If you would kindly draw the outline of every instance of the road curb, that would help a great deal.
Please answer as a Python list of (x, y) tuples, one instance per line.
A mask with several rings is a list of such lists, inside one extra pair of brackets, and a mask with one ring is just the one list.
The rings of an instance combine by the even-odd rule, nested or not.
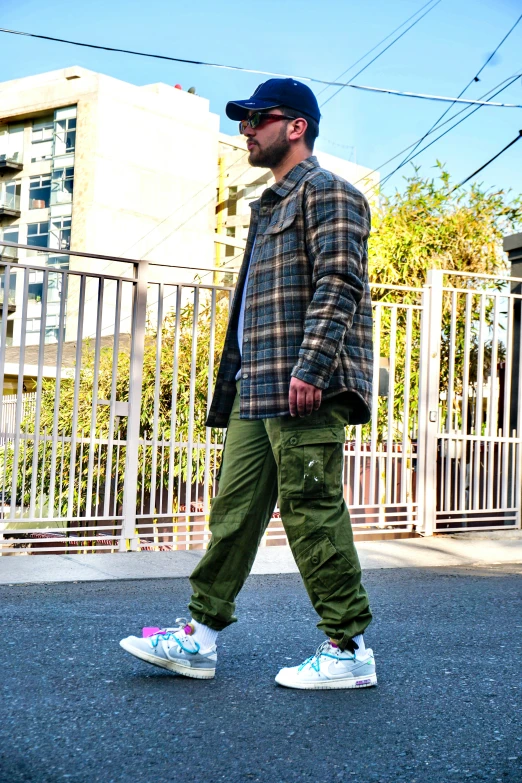
[[(175, 578), (187, 578), (203, 555), (203, 551), (192, 551), (124, 553), (91, 555), (35, 555), (5, 556), (0, 558), (0, 584), (21, 584)], [(478, 536), (447, 536), (357, 543), (362, 570), (398, 568), (507, 564), (522, 563), (522, 536), (511, 533), (504, 538), (496, 534), (490, 537)], [(297, 568), (290, 550), (286, 545), (260, 548), (252, 571), (253, 575), (297, 573)]]

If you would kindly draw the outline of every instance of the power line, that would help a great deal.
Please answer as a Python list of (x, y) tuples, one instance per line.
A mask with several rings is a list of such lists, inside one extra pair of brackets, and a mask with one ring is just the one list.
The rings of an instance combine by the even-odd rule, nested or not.
[[(464, 112), (467, 112), (464, 117), (457, 121), (429, 143), (413, 154), (410, 154), (407, 162), (410, 162), (463, 122), (469, 118), (482, 107), (478, 106), (472, 109), (466, 108), (461, 110), (448, 119), (446, 122), (433, 129), (430, 133), (440, 129), (444, 125), (451, 121)], [(500, 89), (491, 96), (494, 97), (510, 87), (515, 82), (520, 78), (520, 73), (512, 78)], [(398, 168), (391, 172), (379, 183), (381, 187), (395, 174)]]
[[(461, 98), (462, 96), (474, 82), (478, 82), (480, 75), (522, 19), (522, 14), (521, 14), (490, 55), (476, 74), (466, 85), (459, 94), (457, 98)], [(454, 104), (450, 104), (442, 114), (430, 128), (427, 132), (416, 144), (413, 150), (404, 159), (389, 176), (388, 179), (413, 158), (413, 154), (425, 138), (435, 129), (450, 110)]]
[[(162, 225), (169, 220), (178, 212), (186, 207), (188, 203), (192, 201), (203, 193), (217, 181), (219, 175), (217, 174), (198, 191), (168, 214), (156, 225), (151, 228), (148, 232), (126, 249), (123, 253), (124, 256), (133, 248), (157, 230)], [(176, 231), (205, 207), (209, 205), (215, 199), (211, 199), (203, 204), (200, 209), (189, 218), (179, 225), (174, 231)], [(249, 152), (245, 152), (239, 158), (231, 163), (224, 171), (224, 174), (237, 164), (241, 162)], [(152, 251), (149, 248), (147, 255)], [(169, 238), (170, 234), (165, 238)]]
[(522, 138), (522, 130), (520, 130), (517, 136), (501, 150), (484, 164), (479, 168), (472, 173), (472, 174), (462, 181), (451, 190), (449, 195), (461, 187), (483, 170), (504, 153), (508, 149), (512, 146)]
[[(355, 78), (364, 70), (383, 54), (398, 40), (405, 34), (419, 21), (428, 13), (436, 7), (442, 0), (439, 0), (433, 5), (434, 0), (429, 0), (384, 38), (369, 50), (338, 76), (336, 80), (343, 77), (350, 70), (363, 60), (383, 43), (387, 41), (390, 37), (420, 13), (428, 6), (432, 6), (400, 35), (358, 72), (351, 78)], [(159, 224), (151, 229), (145, 236), (135, 242), (128, 250), (124, 251), (125, 254), (143, 240), (147, 236), (157, 230), (161, 225), (172, 217), (181, 207), (178, 208), (161, 220)], [(355, 150), (354, 146), (343, 145), (336, 142), (330, 141), (330, 143), (341, 148)], [(193, 196), (192, 195), (191, 200), (195, 198), (214, 182), (214, 179)], [(322, 104), (323, 106), (343, 89), (343, 86)], [(330, 87), (326, 86), (317, 94), (320, 95)], [(231, 164), (225, 171), (237, 164), (237, 161)], [(173, 231), (179, 230), (182, 224)]]
[[(434, 0), (429, 0), (384, 38), (369, 50), (338, 76), (336, 80), (341, 78), (382, 44), (387, 41), (390, 37), (420, 13), (428, 6), (432, 6), (400, 35), (391, 42), (385, 49), (380, 52), (356, 74), (351, 78), (355, 78), (374, 62), (428, 13), (436, 7), (442, 0), (439, 0), (433, 5)], [(182, 207), (178, 207), (174, 212), (168, 215), (156, 226), (151, 229), (145, 236), (133, 243), (130, 249), (142, 241), (147, 236), (157, 230), (161, 225), (172, 217)], [(336, 142), (330, 141), (330, 143), (342, 148), (354, 150), (355, 146), (343, 145)], [(191, 197), (191, 200), (204, 191), (214, 180), (205, 186), (197, 193)], [(323, 106), (327, 103), (344, 88), (342, 87), (329, 98), (321, 105)], [(330, 87), (326, 86), (317, 95), (321, 94)], [(230, 165), (226, 170), (237, 164), (237, 160)], [(178, 231), (182, 224), (173, 231)]]
[[(429, 135), (439, 129), (451, 122), (457, 117), (463, 113), (468, 112), (459, 122), (453, 125), (429, 144), (422, 148), (414, 157), (420, 154), (432, 144), (459, 124), (469, 117), (481, 107), (479, 106), (470, 111), (468, 107), (464, 107), (440, 124), (437, 129), (431, 130)], [(501, 82), (486, 92), (482, 97), (489, 95), (494, 97), (502, 92), (519, 79), (522, 74), (519, 72)], [(373, 174), (379, 171), (405, 152), (414, 147), (420, 139), (415, 141), (375, 168), (355, 182), (355, 186)], [(375, 189), (375, 187), (381, 187), (389, 179), (389, 174), (384, 179), (372, 187), (369, 192)], [(500, 87), (497, 93), (493, 91)]]
[[(144, 235), (126, 250), (123, 252), (126, 254), (134, 247), (141, 242), (175, 214), (194, 198), (202, 193), (216, 181), (218, 174), (199, 191), (186, 202), (178, 207), (171, 213), (164, 218), (154, 227)], [(214, 198), (212, 198), (181, 222), (151, 248), (148, 249), (145, 255), (148, 255), (167, 240), (207, 206), (214, 202)], [(225, 172), (242, 161), (248, 153), (246, 152), (230, 164), (225, 170)], [(97, 298), (97, 292), (94, 295), (85, 299), (84, 305)], [(228, 184), (229, 186), (241, 178), (242, 174), (241, 172)], [(68, 311), (69, 316), (78, 314), (78, 309)], [(240, 253), (233, 257), (229, 257), (228, 264), (242, 253)], [(101, 272), (108, 268), (108, 264), (102, 268)], [(113, 322), (108, 328), (116, 325)], [(231, 270), (223, 269), (224, 273)], [(128, 320), (129, 316), (122, 320)]]
[[(434, 0), (428, 0), (428, 2), (419, 9), (384, 38), (376, 44), (369, 50), (365, 54), (360, 57), (336, 78), (339, 79), (346, 75), (349, 71), (357, 65), (380, 46), (388, 40), (393, 34), (399, 30), (419, 13), (427, 6), (431, 4)], [(317, 98), (328, 89), (328, 85), (317, 93)]]
[[(439, 4), (442, 0), (437, 0), (437, 2), (428, 9), (405, 30), (392, 41), (381, 51), (352, 77), (352, 80), (356, 78), (379, 58), (419, 22)], [(321, 104), (321, 108), (326, 105), (330, 101), (346, 87), (342, 86), (337, 90)], [(400, 26), (401, 27), (409, 21), (413, 17), (410, 17), (407, 21)], [(347, 71), (340, 75), (342, 76), (336, 78), (341, 78)], [(414, 16), (420, 12), (418, 11), (412, 16)], [(424, 5), (420, 10), (426, 7)], [(350, 70), (352, 66), (346, 70)]]
[[(338, 76), (336, 80), (341, 78), (382, 44), (388, 40), (393, 34), (399, 30), (427, 7), (432, 4), (435, 0), (429, 0), (425, 4), (403, 22), (384, 38), (369, 50)], [(159, 224), (151, 229), (145, 236), (135, 242), (128, 250), (124, 251), (124, 255), (133, 247), (134, 247), (150, 234), (157, 230), (161, 225), (172, 217), (182, 207), (178, 207), (171, 213), (161, 220)], [(403, 35), (411, 29), (412, 25), (393, 41), (352, 78), (356, 78), (364, 70), (393, 45)], [(329, 143), (341, 148), (355, 150), (354, 145), (345, 145), (326, 139)], [(205, 190), (214, 182), (214, 179), (192, 196), (190, 201)], [(419, 21), (437, 5), (442, 1), (438, 1), (424, 14), (416, 20), (415, 24)], [(324, 105), (339, 92), (344, 88), (342, 87), (321, 105)], [(320, 95), (330, 87), (326, 86), (316, 95)], [(231, 164), (225, 171), (237, 164), (237, 161)]]
[(94, 49), (127, 54), (189, 64), (243, 72), (279, 78), (290, 78), (329, 86), (344, 87), (383, 94), (388, 94), (397, 96), (442, 102), (459, 103), (470, 105), (486, 105), (499, 108), (522, 108), (520, 104), (511, 104), (491, 103), (444, 96), (396, 90), (389, 88), (383, 88), (364, 85), (356, 85), (351, 82), (343, 83), (319, 79), (315, 77), (280, 73), (223, 64), (214, 63), (143, 52), (80, 42), (5, 28), (0, 28), (0, 32), (29, 37)]

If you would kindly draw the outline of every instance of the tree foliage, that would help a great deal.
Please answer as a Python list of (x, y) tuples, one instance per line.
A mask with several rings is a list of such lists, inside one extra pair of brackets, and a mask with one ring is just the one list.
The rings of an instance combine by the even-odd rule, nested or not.
[(505, 256), (502, 251), (502, 236), (516, 230), (522, 219), (522, 196), (510, 201), (509, 196), (503, 189), (492, 192), (475, 183), (468, 189), (454, 190), (449, 173), (438, 163), (438, 178), (423, 177), (417, 167), (412, 175), (406, 178), (404, 189), (387, 196), (381, 194), (379, 206), (373, 211), (373, 226), (369, 249), (369, 266), (372, 282), (407, 285), (418, 288), (425, 284), (428, 270), (434, 268), (481, 274), (500, 274), (506, 270)]
[[(506, 258), (502, 250), (502, 236), (518, 229), (522, 221), (522, 197), (512, 198), (503, 190), (490, 191), (475, 183), (469, 188), (455, 190), (448, 171), (439, 162), (436, 177), (424, 177), (417, 167), (405, 180), (404, 188), (389, 195), (380, 195), (378, 206), (373, 210), (372, 229), (369, 245), (369, 269), (371, 281), (378, 284), (408, 286), (415, 290), (394, 293), (388, 289), (372, 288), (373, 301), (420, 304), (420, 288), (426, 284), (428, 271), (434, 269), (480, 274), (501, 275), (506, 273)], [(406, 335), (406, 309), (397, 310), (397, 327), (395, 344), (397, 361), (395, 379), (394, 420), (401, 422), (404, 400), (405, 358), (407, 354)], [(420, 352), (420, 316), (413, 314), (413, 332), (410, 345), (412, 364), (410, 417), (409, 430), (414, 433), (418, 402), (418, 371)], [(447, 292), (443, 298), (441, 388), (445, 387), (449, 362), (451, 317), (454, 300)], [(463, 302), (461, 297), (457, 302), (456, 332), (456, 393), (462, 393), (464, 345), (466, 336)], [(376, 357), (389, 357), (392, 340), (390, 333), (392, 316), (390, 308), (383, 307), (380, 345), (375, 347)], [(471, 328), (471, 380), (476, 380), (479, 325), (478, 307), (474, 307)], [(503, 282), (459, 277), (448, 284), (462, 288), (501, 289)], [(381, 397), (379, 401), (380, 437), (386, 432), (387, 398)], [(491, 325), (493, 308), (489, 304), (485, 314), (486, 325)], [(492, 352), (490, 340), (485, 349), (485, 370)]]

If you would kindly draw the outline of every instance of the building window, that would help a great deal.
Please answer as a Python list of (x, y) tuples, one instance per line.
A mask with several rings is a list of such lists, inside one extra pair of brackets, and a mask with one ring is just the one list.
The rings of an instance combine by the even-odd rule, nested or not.
[[(30, 270), (28, 274), (28, 300), (38, 303), (43, 302), (44, 288), (44, 281), (45, 279), (43, 270)], [(48, 275), (47, 282), (47, 306), (51, 309), (55, 309), (59, 306), (61, 299), (63, 281), (62, 276), (51, 271)], [(48, 310), (48, 326), (57, 326), (58, 315), (50, 315)]]
[(37, 270), (29, 271), (28, 292), (28, 299), (37, 302), (41, 302), (43, 293), (43, 287), (44, 275), (43, 271)]
[(5, 160), (9, 160), (21, 163), (23, 158), (23, 149), (24, 129), (24, 125), (9, 125), (8, 127), (0, 130), (0, 159)]
[[(233, 257), (237, 251), (235, 247), (229, 246), (227, 245), (225, 249), (225, 257)], [(232, 237), (236, 236), (236, 227), (227, 227), (226, 232), (227, 236)]]
[[(59, 335), (59, 316), (47, 314), (45, 326), (45, 330), (44, 343), (50, 343), (57, 342)], [(27, 319), (27, 325), (26, 330), (28, 334), (40, 333), (41, 329), (42, 321), (41, 317)]]
[(39, 177), (34, 177), (30, 179), (29, 188), (29, 209), (37, 209), (48, 208), (50, 204), (51, 188), (51, 175), (43, 175)]
[(62, 269), (66, 270), (69, 269), (69, 263), (70, 259), (68, 255), (63, 255), (55, 256), (49, 255), (47, 262), (47, 266), (52, 267), (56, 269)]
[(55, 156), (63, 155), (67, 154), (74, 153), (76, 140), (76, 118), (64, 118), (62, 119), (57, 119), (55, 125)]
[(15, 304), (16, 300), (16, 273), (11, 269), (9, 276), (9, 285), (6, 290), (6, 281), (7, 275), (5, 266), (3, 266), (0, 275), (0, 303), (3, 305), (5, 295), (7, 292), (7, 299), (9, 303)]
[(237, 213), (237, 194), (238, 190), (237, 186), (233, 186), (228, 188), (227, 216), (235, 216)]
[(49, 245), (49, 221), (44, 221), (46, 222), (28, 224), (28, 244), (34, 246), (47, 248)]
[(54, 116), (33, 122), (31, 139), (32, 147), (31, 161), (35, 162), (52, 158), (53, 150)]
[(19, 231), (17, 227), (8, 227), (3, 230), (3, 241), (9, 242), (18, 243), (19, 239)]
[(29, 333), (33, 333), (40, 332), (41, 326), (41, 318), (27, 318), (27, 324), (26, 331)]
[(52, 241), (52, 247), (59, 249), (66, 250), (70, 249), (71, 239), (71, 217), (64, 217), (60, 218), (52, 219), (51, 229)]
[(70, 203), (72, 201), (74, 177), (74, 167), (68, 167), (64, 168), (55, 169), (52, 174), (51, 203), (52, 204)]

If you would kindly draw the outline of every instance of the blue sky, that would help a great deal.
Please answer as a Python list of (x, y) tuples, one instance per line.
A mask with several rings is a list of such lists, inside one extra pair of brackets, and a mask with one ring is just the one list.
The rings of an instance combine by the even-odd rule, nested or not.
[[(333, 0), (263, 0), (185, 3), (162, 0), (115, 2), (96, 0), (77, 4), (67, 0), (0, 0), (0, 26), (89, 42), (183, 57), (235, 64), (251, 68), (332, 79), (423, 5), (422, 0), (379, 0), (360, 2)], [(438, 6), (357, 79), (357, 83), (442, 95), (458, 95), (522, 12), (522, 0), (442, 0)], [(226, 100), (248, 97), (264, 77), (91, 50), (0, 33), (0, 77), (2, 81), (77, 64), (139, 85), (159, 81), (189, 87), (195, 85), (199, 94), (210, 99), (211, 110), (221, 115), (221, 130), (233, 133), (236, 126), (223, 115)], [(324, 107), (318, 149), (350, 159), (355, 145), (357, 162), (375, 168), (424, 134), (445, 108), (445, 104), (367, 93), (346, 88)], [(438, 159), (445, 162), (455, 182), (465, 178), (514, 138), (522, 127), (522, 109), (483, 108), (415, 160), (428, 175)], [(522, 21), (465, 97), (476, 98), (522, 68)], [(491, 188), (512, 188), (514, 193), (522, 193), (522, 140), (478, 177)], [(522, 105), (522, 79), (496, 99)], [(404, 169), (389, 182), (386, 192), (401, 186)], [(326, 90), (319, 98), (320, 102), (332, 93)], [(391, 166), (380, 169), (383, 176), (391, 170)]]

